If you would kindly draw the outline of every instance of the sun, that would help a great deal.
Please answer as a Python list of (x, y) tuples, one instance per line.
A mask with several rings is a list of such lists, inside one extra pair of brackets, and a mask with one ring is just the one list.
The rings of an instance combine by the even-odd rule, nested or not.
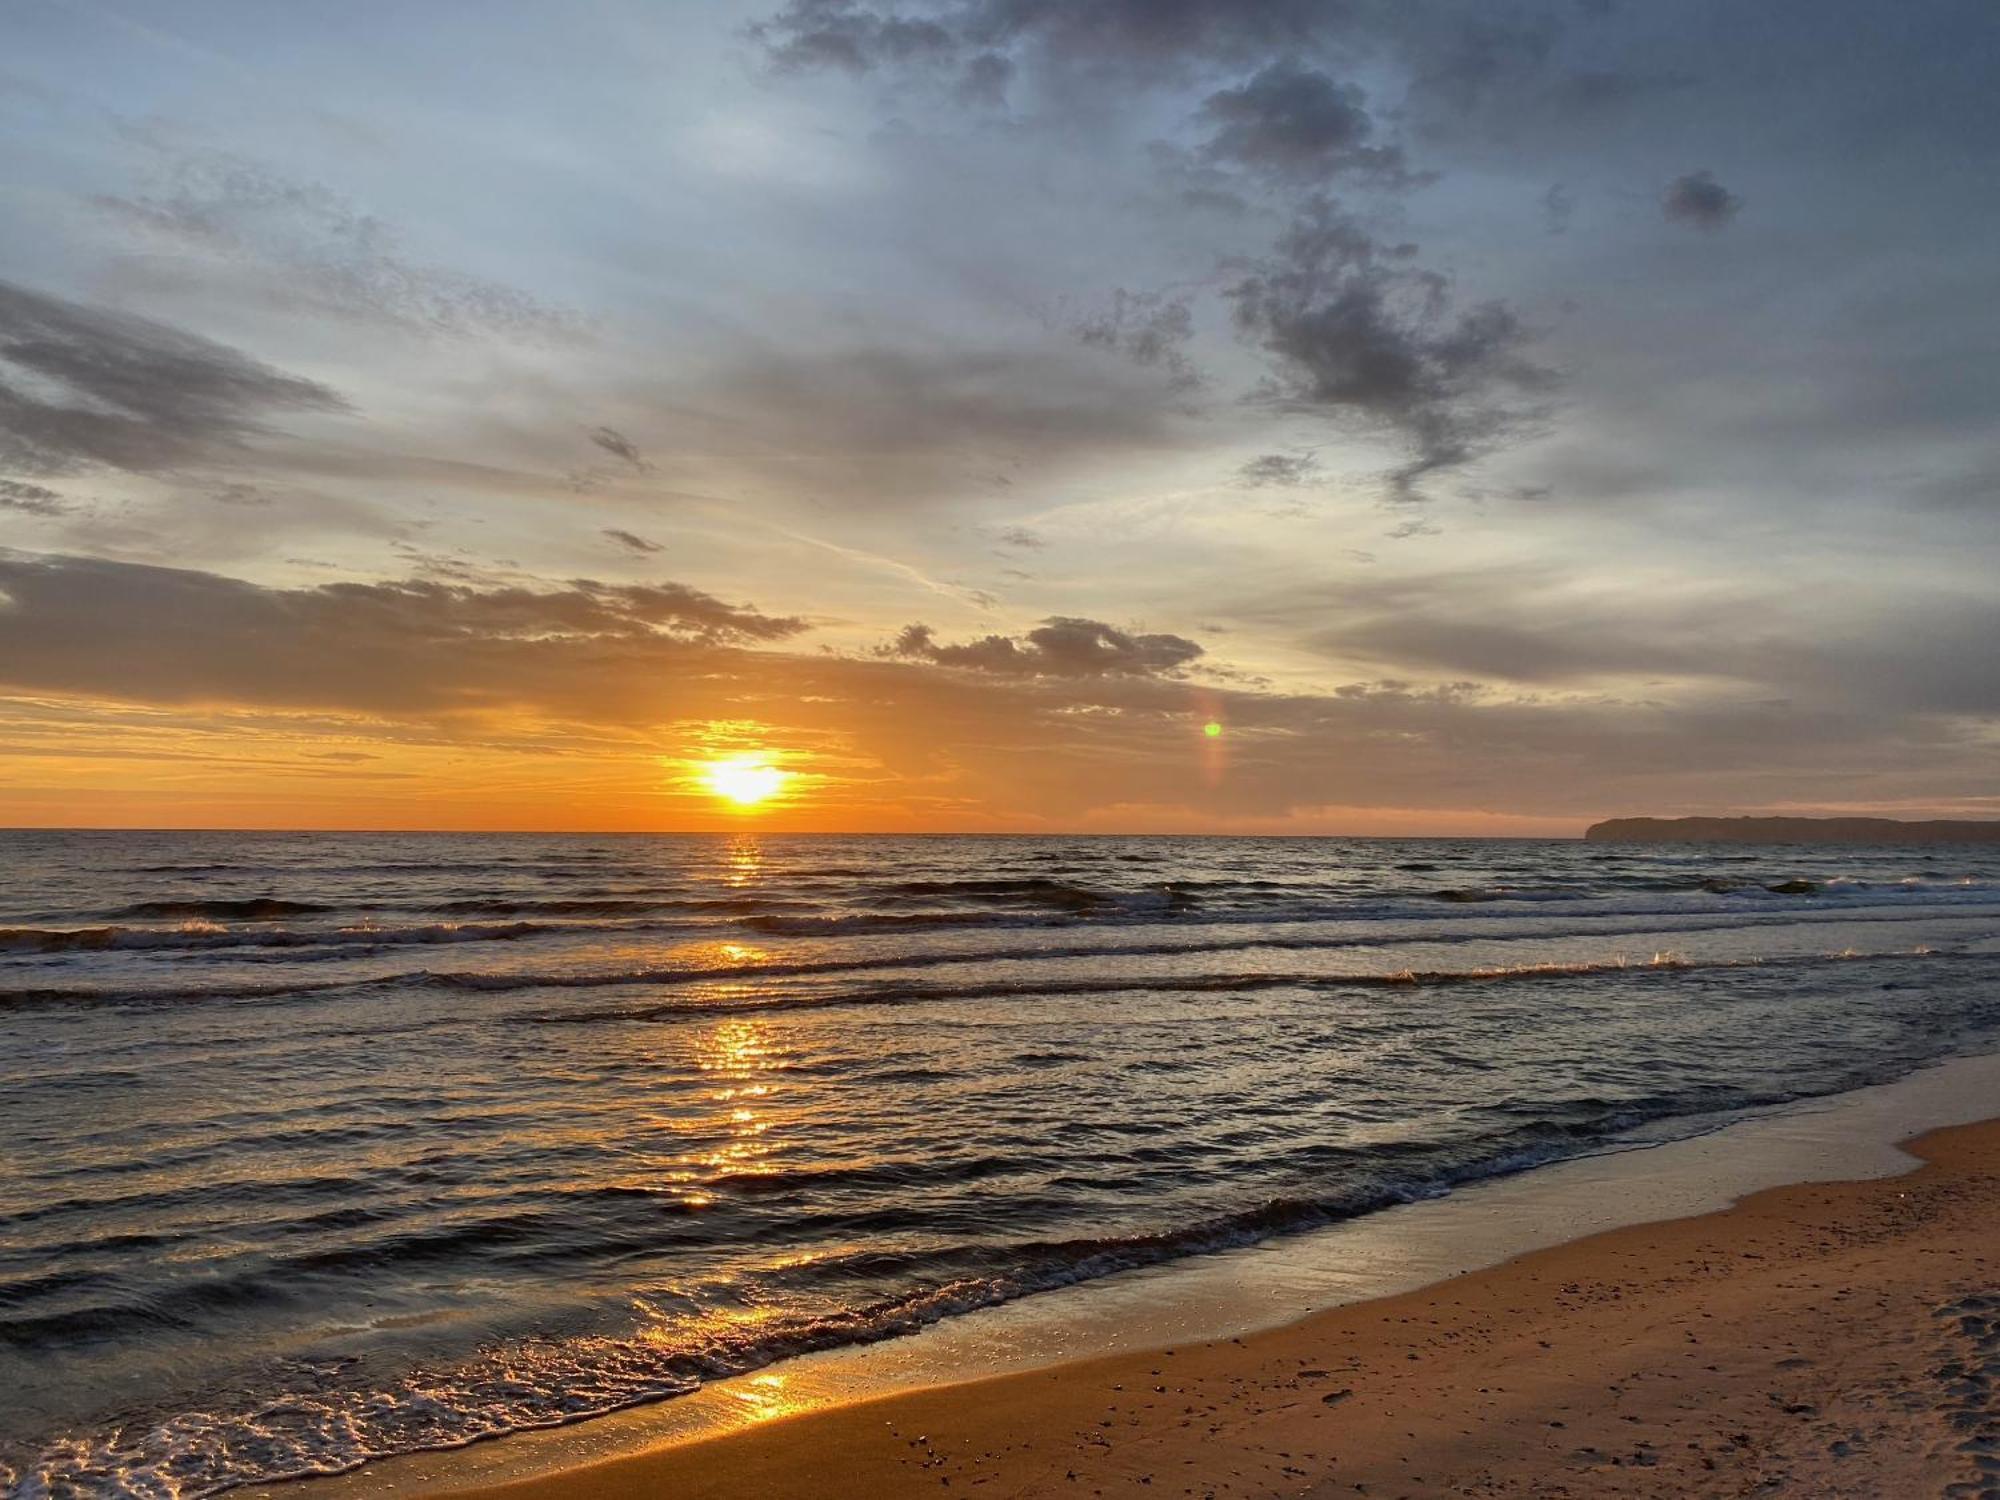
[(756, 754), (746, 754), (708, 763), (700, 770), (701, 779), (715, 795), (736, 806), (748, 809), (763, 804), (779, 794), (790, 779), (790, 774), (770, 764), (767, 757)]

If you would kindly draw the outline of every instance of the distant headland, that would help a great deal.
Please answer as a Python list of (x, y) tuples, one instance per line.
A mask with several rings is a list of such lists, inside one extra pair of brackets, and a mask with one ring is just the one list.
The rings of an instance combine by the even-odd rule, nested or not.
[(2000, 843), (2000, 820), (1970, 821), (1908, 821), (1869, 817), (1745, 817), (1617, 818), (1590, 825), (1584, 836), (1587, 841), (1647, 843), (1678, 842), (1874, 844)]

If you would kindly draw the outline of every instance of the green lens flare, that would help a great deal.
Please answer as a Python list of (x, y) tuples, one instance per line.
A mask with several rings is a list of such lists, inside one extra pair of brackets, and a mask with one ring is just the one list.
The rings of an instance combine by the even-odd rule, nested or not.
[(1210, 721), (1203, 725), (1203, 734), (1211, 739), (1220, 737), (1224, 728), (1218, 721)]

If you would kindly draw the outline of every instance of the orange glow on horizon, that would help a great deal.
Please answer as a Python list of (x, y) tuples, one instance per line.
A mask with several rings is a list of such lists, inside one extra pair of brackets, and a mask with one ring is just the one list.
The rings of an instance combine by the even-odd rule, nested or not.
[[(94, 700), (16, 701), (11, 718), (0, 712), (9, 753), (0, 787), (0, 827), (718, 834), (734, 839), (727, 878), (738, 886), (758, 879), (755, 838), (768, 834), (1190, 834), (1555, 837), (1580, 834), (1583, 817), (1559, 812), (1504, 812), (1456, 801), (1432, 806), (1319, 800), (1248, 807), (1222, 805), (1213, 792), (1248, 773), (1261, 743), (1214, 695), (1202, 694), (1172, 731), (1178, 743), (1156, 763), (1192, 767), (1192, 790), (1119, 779), (1072, 787), (1059, 778), (1015, 784), (1016, 769), (1044, 765), (1024, 749), (1034, 737), (965, 749), (927, 723), (873, 736), (838, 725), (791, 726), (771, 719), (689, 717), (642, 730), (580, 732), (531, 717), (496, 715), (447, 733), (415, 733), (372, 718), (258, 709), (165, 709)], [(761, 802), (721, 795), (706, 773), (714, 766), (748, 761), (782, 779)], [(1935, 816), (1977, 816), (1977, 805), (1941, 804)], [(1160, 748), (1141, 737), (1135, 767)]]

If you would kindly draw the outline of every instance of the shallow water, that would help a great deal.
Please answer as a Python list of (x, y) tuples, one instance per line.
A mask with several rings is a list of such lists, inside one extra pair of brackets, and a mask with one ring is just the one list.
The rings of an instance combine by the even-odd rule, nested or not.
[(0, 1482), (19, 1495), (185, 1494), (573, 1418), (677, 1392), (795, 1351), (883, 1337), (970, 1308), (1148, 1262), (1305, 1228), (1719, 1111), (1845, 1088), (1989, 1044), (2000, 1024), (2000, 850), (1634, 847), (1527, 841), (526, 837), (8, 833), (0, 840), (0, 1391)]

